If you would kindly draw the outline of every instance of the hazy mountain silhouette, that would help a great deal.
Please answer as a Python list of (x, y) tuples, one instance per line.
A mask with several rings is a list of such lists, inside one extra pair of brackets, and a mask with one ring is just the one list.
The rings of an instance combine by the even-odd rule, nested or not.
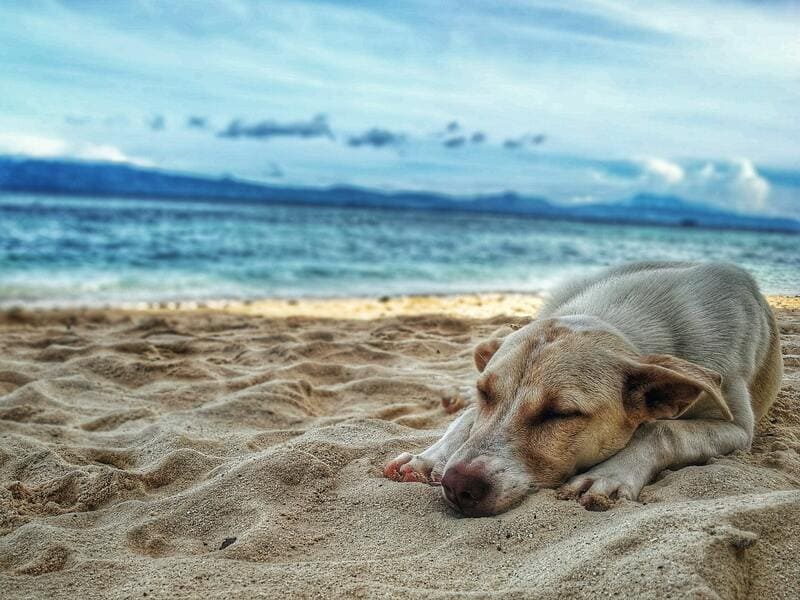
[(545, 198), (520, 195), (514, 192), (466, 197), (460, 197), (430, 192), (388, 192), (351, 186), (335, 186), (327, 188), (282, 187), (243, 181), (229, 177), (213, 178), (165, 172), (122, 164), (0, 157), (0, 190), (15, 192), (94, 196), (119, 196), (210, 201), (284, 203), (303, 205), (434, 210), (516, 215), (548, 219), (561, 219), (599, 222), (800, 232), (800, 222), (789, 218), (744, 215), (687, 201), (679, 197), (642, 194), (614, 203), (571, 205), (567, 206), (551, 203)]

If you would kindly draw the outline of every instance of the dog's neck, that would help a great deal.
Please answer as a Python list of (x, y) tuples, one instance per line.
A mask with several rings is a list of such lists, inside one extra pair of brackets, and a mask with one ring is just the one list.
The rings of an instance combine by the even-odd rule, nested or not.
[(597, 331), (607, 333), (615, 336), (619, 338), (636, 353), (641, 353), (643, 349), (638, 348), (632, 339), (618, 327), (596, 316), (587, 314), (569, 314), (550, 317), (557, 320), (559, 324), (563, 325), (573, 331)]

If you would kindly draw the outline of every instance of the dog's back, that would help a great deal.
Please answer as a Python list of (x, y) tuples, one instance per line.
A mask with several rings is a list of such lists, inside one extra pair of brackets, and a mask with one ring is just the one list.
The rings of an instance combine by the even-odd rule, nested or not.
[(774, 401), (780, 389), (783, 372), (783, 361), (781, 349), (779, 329), (773, 313), (762, 297), (762, 302), (765, 306), (768, 316), (770, 331), (770, 337), (768, 351), (755, 376), (750, 381), (749, 390), (753, 403), (753, 409), (757, 421), (765, 415)]
[(540, 318), (579, 315), (596, 317), (615, 327), (643, 354), (671, 354), (715, 370), (724, 377), (736, 375), (744, 377), (749, 385), (753, 409), (757, 418), (765, 413), (777, 394), (782, 374), (782, 362), (778, 331), (773, 314), (752, 277), (741, 268), (727, 264), (703, 264), (680, 262), (642, 262), (606, 270), (592, 276), (566, 284), (555, 291), (540, 313)]

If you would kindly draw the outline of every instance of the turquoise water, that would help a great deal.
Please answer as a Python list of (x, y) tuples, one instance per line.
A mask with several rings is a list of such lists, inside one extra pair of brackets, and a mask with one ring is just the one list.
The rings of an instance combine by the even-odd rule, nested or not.
[(629, 261), (647, 259), (716, 260), (734, 262), (752, 271), (766, 293), (800, 293), (800, 236), (788, 234), (605, 225), (466, 214), (118, 199), (103, 199), (0, 195), (0, 305), (93, 305), (150, 301), (235, 298), (371, 295), (479, 291), (543, 291), (572, 274)]

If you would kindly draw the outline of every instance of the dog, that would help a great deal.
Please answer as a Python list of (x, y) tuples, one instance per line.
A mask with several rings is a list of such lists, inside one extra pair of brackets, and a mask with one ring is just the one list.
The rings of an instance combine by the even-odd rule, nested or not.
[(442, 438), (419, 454), (403, 453), (386, 466), (384, 475), (398, 481), (440, 484), (447, 504), (466, 516), (496, 515), (520, 503), (530, 491), (556, 487), (560, 499), (576, 499), (588, 509), (607, 509), (619, 499), (637, 500), (641, 489), (664, 469), (704, 463), (710, 458), (751, 447), (756, 422), (768, 411), (779, 390), (783, 369), (778, 328), (772, 312), (751, 275), (734, 265), (672, 262), (647, 262), (625, 265), (563, 285), (546, 301), (537, 318), (518, 330), (480, 343), (473, 352), (478, 373), (474, 401), (447, 429)]

